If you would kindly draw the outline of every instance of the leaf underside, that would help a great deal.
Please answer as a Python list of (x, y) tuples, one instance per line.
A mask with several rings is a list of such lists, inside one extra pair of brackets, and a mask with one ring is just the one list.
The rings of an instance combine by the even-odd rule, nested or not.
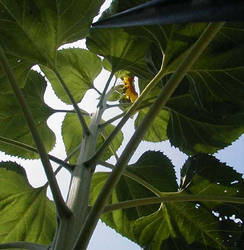
[(49, 244), (52, 240), (55, 232), (56, 224), (56, 220), (54, 204), (46, 196), (46, 188), (33, 188), (28, 182), (25, 171), (21, 166), (13, 162), (1, 162), (0, 165), (0, 243), (22, 241), (33, 242), (43, 244)]

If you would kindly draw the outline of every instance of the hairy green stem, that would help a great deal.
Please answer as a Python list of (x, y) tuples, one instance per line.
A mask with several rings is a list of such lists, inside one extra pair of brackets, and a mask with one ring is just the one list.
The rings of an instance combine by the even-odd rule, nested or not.
[[(90, 134), (85, 134), (81, 144), (80, 146), (79, 144), (80, 152), (77, 162), (72, 174), (71, 182), (68, 195), (67, 204), (73, 213), (72, 212), (72, 217), (62, 221), (54, 239), (53, 248), (55, 250), (63, 250), (72, 249), (77, 238), (79, 234), (81, 225), (83, 224), (86, 218), (88, 211), (89, 194), (91, 178), (95, 169), (95, 164), (89, 165), (89, 166), (84, 163), (94, 154), (96, 148), (97, 140), (100, 131), (99, 124), (101, 123), (102, 115), (106, 108), (106, 103), (108, 95), (107, 94), (102, 98), (103, 102), (98, 107), (97, 111), (91, 118), (89, 128)], [(111, 74), (107, 82), (109, 84), (112, 78)], [(69, 238), (66, 237), (67, 232), (69, 232)]]
[(45, 172), (47, 178), (49, 183), (56, 207), (57, 213), (59, 218), (66, 217), (70, 215), (70, 211), (66, 205), (64, 201), (57, 182), (56, 178), (55, 178), (49, 158), (43, 143), (36, 126), (32, 115), (24, 96), (19, 87), (18, 83), (16, 81), (12, 71), (8, 63), (8, 60), (1, 46), (0, 49), (0, 59), (3, 70), (7, 76), (10, 84), (22, 110), (26, 120), (35, 143), (41, 159)]
[(53, 70), (62, 86), (69, 98), (72, 104), (77, 115), (84, 132), (84, 134), (90, 135), (89, 134), (90, 132), (87, 125), (85, 120), (83, 116), (83, 114), (75, 101), (67, 86), (62, 77), (59, 73), (58, 70), (54, 69)]
[(134, 207), (143, 206), (162, 203), (173, 202), (191, 202), (195, 201), (202, 202), (214, 202), (242, 204), (244, 204), (244, 198), (238, 197), (224, 196), (202, 195), (196, 195), (184, 194), (186, 195), (179, 194), (181, 195), (175, 194), (177, 195), (165, 195), (161, 197), (154, 197), (138, 199), (130, 200), (109, 205), (106, 206), (103, 212), (105, 213), (120, 209), (125, 209)]
[[(24, 149), (28, 151), (34, 152), (38, 154), (39, 153), (37, 149), (29, 145), (7, 138), (0, 136), (0, 141), (7, 144)], [(59, 164), (63, 167), (70, 171), (72, 170), (70, 164), (52, 155), (48, 154), (49, 159)]]
[(0, 249), (19, 249), (17, 248), (21, 249), (34, 250), (47, 250), (49, 246), (47, 245), (42, 245), (34, 243), (26, 242), (9, 242), (11, 243), (6, 243), (0, 244)]
[[(64, 161), (67, 165), (68, 164), (67, 162), (73, 155), (73, 154), (77, 152), (80, 147), (80, 145), (74, 149), (64, 160), (63, 163)], [(54, 171), (54, 175), (56, 176), (62, 168), (64, 166), (60, 165), (59, 165), (57, 169)], [(73, 171), (75, 166), (74, 165), (70, 165), (69, 163), (69, 168), (70, 172)], [(48, 185), (48, 181), (47, 183), (43, 186), (47, 186)]]
[[(94, 205), (90, 211), (85, 223), (81, 231), (80, 236), (75, 246), (74, 250), (81, 250), (86, 249), (89, 242), (91, 236), (107, 202), (112, 192), (119, 180), (127, 164), (144, 135), (161, 109), (167, 102), (170, 97), (178, 86), (186, 74), (215, 36), (224, 24), (225, 23), (212, 23), (214, 24), (209, 24), (200, 37), (193, 46), (187, 55), (180, 64), (175, 72), (161, 91), (158, 97), (151, 107), (149, 111), (137, 129), (124, 150), (119, 159), (115, 167), (108, 178), (105, 184)], [(158, 81), (162, 78), (162, 73), (157, 77), (159, 77)]]

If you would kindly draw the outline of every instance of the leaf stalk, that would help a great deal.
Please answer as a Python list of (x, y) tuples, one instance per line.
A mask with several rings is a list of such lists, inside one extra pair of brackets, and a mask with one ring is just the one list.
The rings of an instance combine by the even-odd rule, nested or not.
[(106, 213), (114, 211), (120, 209), (125, 209), (134, 207), (150, 205), (162, 203), (173, 202), (192, 202), (196, 201), (201, 202), (210, 202), (227, 203), (244, 204), (244, 198), (238, 197), (224, 196), (202, 195), (191, 195), (187, 194), (183, 195), (179, 193), (180, 194), (170, 195), (164, 195), (161, 197), (154, 197), (138, 199), (120, 202), (115, 204), (107, 205), (102, 213)]
[[(38, 149), (26, 144), (7, 138), (0, 136), (0, 141), (7, 144), (24, 149), (29, 151), (34, 152), (38, 154), (39, 153)], [(63, 167), (64, 167), (68, 170), (71, 171), (72, 169), (70, 164), (52, 155), (48, 154), (49, 159), (59, 164)]]
[(81, 125), (84, 131), (84, 135), (85, 134), (89, 135), (90, 133), (89, 129), (83, 116), (83, 114), (78, 106), (78, 105), (75, 101), (72, 95), (67, 86), (62, 77), (59, 73), (57, 69), (53, 69), (53, 70), (62, 86), (64, 90), (68, 96), (72, 104), (77, 115)]

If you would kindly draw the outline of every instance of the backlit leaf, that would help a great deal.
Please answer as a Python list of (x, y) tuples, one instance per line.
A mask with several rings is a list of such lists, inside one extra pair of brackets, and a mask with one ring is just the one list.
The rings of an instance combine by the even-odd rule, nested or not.
[[(236, 219), (243, 221), (243, 206), (235, 204), (221, 202), (221, 196), (232, 195), (242, 197), (244, 192), (242, 176), (231, 168), (221, 163), (213, 157), (204, 154), (189, 158), (182, 170), (182, 177), (181, 192), (177, 192), (178, 188), (173, 167), (169, 160), (161, 152), (148, 152), (143, 154), (135, 164), (128, 166), (111, 196), (108, 204), (114, 204), (119, 202), (141, 198), (152, 197), (155, 195), (144, 186), (135, 181), (135, 176), (162, 192), (161, 195), (171, 195), (184, 196), (188, 193), (196, 195), (200, 195), (219, 196), (220, 200), (217, 202), (178, 202), (170, 201), (162, 203), (160, 206), (151, 205), (143, 206), (121, 210), (115, 210), (111, 212), (103, 214), (102, 219), (105, 223), (121, 234), (136, 242), (145, 249), (156, 250), (167, 249), (197, 249), (201, 250), (208, 249), (231, 249), (235, 246), (241, 248), (241, 238), (244, 232), (242, 224), (234, 221), (233, 216), (233, 212), (236, 216)], [(93, 204), (110, 173), (95, 173), (92, 181), (91, 192), (91, 204)], [(129, 174), (135, 175), (130, 177)]]
[(22, 167), (13, 162), (1, 162), (0, 165), (0, 243), (22, 241), (33, 242), (43, 244), (50, 244), (54, 236), (56, 224), (56, 220), (54, 203), (49, 200), (46, 196), (46, 188), (33, 188), (29, 183), (26, 176), (25, 171)]
[[(76, 115), (74, 114), (67, 114), (63, 122), (62, 127), (62, 135), (67, 155), (68, 155), (81, 143), (83, 136), (83, 132), (78, 119)], [(122, 142), (123, 138), (122, 132), (120, 132), (113, 141), (111, 145), (107, 148), (102, 156), (103, 161), (104, 160), (108, 159), (112, 154), (113, 156), (113, 150), (115, 153), (120, 146)], [(108, 125), (104, 130), (100, 132), (98, 136), (97, 147), (98, 148), (102, 145), (104, 141), (112, 131), (115, 127), (112, 125)], [(70, 163), (75, 164), (76, 164), (77, 158), (79, 154), (79, 149), (76, 154), (73, 155), (70, 159)], [(85, 117), (86, 122), (89, 123), (90, 119), (91, 118)]]
[(2, 0), (0, 4), (0, 37), (1, 43), (7, 54), (11, 54), (21, 58), (27, 59), (35, 64), (38, 63), (46, 65), (53, 64), (55, 63), (56, 55), (56, 51), (58, 47), (66, 43), (73, 42), (83, 38), (87, 35), (93, 18), (98, 12), (103, 0), (79, 0), (68, 2), (63, 0), (59, 1), (49, 0), (39, 0), (35, 1), (29, 0), (18, 1), (12, 0)]
[(104, 57), (106, 62), (105, 64), (107, 69), (114, 72), (121, 70), (126, 70), (130, 72), (135, 75), (139, 75), (142, 77), (148, 77), (150, 74), (147, 69), (145, 58), (145, 54), (148, 47), (148, 42), (142, 40), (137, 37), (132, 36), (125, 32), (121, 29), (99, 29), (95, 30), (92, 30), (87, 38), (87, 47), (93, 52)]
[[(51, 150), (55, 144), (55, 135), (49, 127), (48, 128), (47, 121), (48, 117), (54, 113), (52, 109), (44, 103), (44, 93), (47, 85), (45, 79), (38, 73), (34, 71), (31, 71), (28, 76), (27, 83), (23, 89), (23, 93), (29, 106), (35, 123), (45, 146), (47, 151)], [(0, 135), (4, 137), (24, 143), (33, 147), (36, 147), (34, 142), (28, 126), (26, 122), (22, 111), (16, 98), (14, 94), (2, 94), (0, 97)], [(0, 142), (0, 150), (8, 154), (25, 158), (39, 158), (39, 155), (33, 152), (27, 151), (21, 148), (20, 148)]]
[[(80, 102), (87, 90), (93, 86), (93, 81), (101, 71), (102, 67), (100, 59), (94, 54), (87, 50), (83, 49), (75, 48), (65, 49), (57, 51), (57, 63), (56, 67), (58, 71), (71, 93), (73, 97), (76, 102)], [(47, 77), (51, 84), (56, 94), (60, 99), (68, 104), (71, 104), (71, 102), (64, 90), (62, 86), (56, 76), (51, 70), (46, 67), (42, 66), (41, 68)]]

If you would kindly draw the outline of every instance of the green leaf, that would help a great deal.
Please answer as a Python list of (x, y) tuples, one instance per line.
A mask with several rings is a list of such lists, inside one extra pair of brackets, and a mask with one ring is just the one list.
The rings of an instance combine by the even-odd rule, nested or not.
[[(235, 140), (244, 132), (244, 122), (243, 118), (244, 96), (244, 77), (243, 70), (244, 60), (242, 56), (244, 49), (242, 42), (244, 39), (244, 28), (243, 24), (234, 23), (236, 24), (227, 23), (221, 30), (206, 50), (188, 73), (165, 107), (168, 112), (170, 117), (167, 126), (167, 136), (171, 143), (179, 148), (186, 153), (193, 154), (200, 152), (208, 153), (212, 153), (231, 144)], [(163, 26), (171, 36), (164, 41), (165, 61), (164, 60), (165, 76), (159, 84), (151, 93), (147, 98), (152, 101), (156, 98), (157, 94), (175, 71), (177, 67), (197, 38), (197, 34), (204, 28), (204, 24), (187, 24), (183, 25)], [(160, 141), (165, 139), (166, 135), (165, 129), (160, 128), (155, 130), (159, 136), (146, 136), (145, 139), (151, 141)], [(137, 128), (140, 121), (146, 113), (143, 111), (138, 114), (138, 120), (135, 124)], [(147, 85), (148, 81), (140, 81), (140, 88), (143, 89)], [(158, 54), (154, 53), (152, 58), (156, 58)], [(158, 127), (156, 119), (154, 128)]]
[(53, 64), (55, 63), (56, 55), (56, 51), (58, 47), (66, 43), (72, 42), (84, 38), (88, 32), (93, 18), (98, 12), (103, 0), (78, 0), (70, 2), (65, 1), (43, 0), (31, 1), (33, 0), (15, 1), (3, 0), (0, 4), (0, 24), (1, 44), (7, 53), (22, 58), (26, 58), (34, 64), (38, 63), (46, 65)]
[[(212, 109), (210, 112), (205, 109), (201, 109), (190, 94), (179, 94), (178, 96), (172, 97), (165, 108), (161, 110), (150, 128), (144, 138), (147, 141), (157, 142), (169, 139), (172, 145), (178, 147), (184, 152), (188, 154), (194, 154), (198, 152), (212, 153), (231, 144), (235, 140), (244, 132), (244, 115), (242, 105), (231, 102), (211, 103)], [(145, 116), (149, 109), (150, 108), (144, 108), (139, 113), (135, 121), (135, 128), (137, 128)]]
[[(244, 60), (242, 55), (244, 52), (243, 39), (244, 41), (244, 28), (243, 23), (226, 23), (186, 76), (176, 91), (164, 110), (163, 109), (153, 126), (143, 139), (155, 142), (164, 140), (168, 138), (172, 145), (176, 146), (186, 153), (190, 154), (194, 154), (199, 152), (212, 153), (231, 144), (235, 140), (244, 132), (243, 108), (244, 100), (243, 90), (244, 84), (244, 77), (243, 70)], [(206, 27), (207, 23), (189, 23), (187, 24), (176, 24), (147, 26), (123, 29), (128, 33), (142, 40), (146, 40), (151, 43), (146, 52), (147, 58), (147, 64), (151, 71), (156, 74), (160, 68), (162, 59), (160, 50), (164, 51), (164, 77), (147, 98), (152, 102), (177, 68)], [(147, 1), (128, 1), (115, 1), (108, 12), (108, 14), (113, 14)], [(140, 92), (144, 89), (152, 78), (139, 79)], [(147, 109), (140, 111), (135, 124), (136, 129), (148, 110)]]
[[(15, 56), (9, 55), (8, 58), (8, 62), (13, 73), (15, 77), (17, 84), (18, 82), (19, 87), (23, 88), (26, 82), (26, 80), (28, 76), (28, 74), (32, 65), (32, 63), (27, 60), (23, 59), (19, 59), (19, 58)], [(1, 94), (10, 93), (12, 93), (12, 89), (10, 85), (7, 77), (5, 73), (5, 71), (4, 73), (0, 67), (0, 84)]]
[[(93, 86), (93, 82), (102, 69), (102, 65), (100, 59), (94, 54), (87, 50), (83, 49), (75, 48), (70, 49), (65, 49), (57, 51), (57, 62), (56, 66), (57, 70), (63, 79), (65, 83), (70, 91), (73, 97), (76, 102), (80, 102), (87, 90)], [(42, 66), (41, 68), (50, 82), (57, 96), (64, 102), (71, 104), (70, 100), (64, 90), (57, 77), (55, 73), (47, 67)]]
[[(157, 250), (164, 249), (198, 249), (202, 250), (207, 249), (236, 249), (241, 249), (241, 238), (244, 231), (243, 224), (235, 222), (232, 215), (236, 215), (236, 219), (244, 220), (243, 205), (219, 202), (173, 202), (162, 203), (160, 207), (153, 205), (142, 206), (121, 210), (116, 210), (112, 212), (103, 214), (102, 219), (106, 224), (114, 229), (121, 234), (136, 242), (145, 249)], [(143, 154), (135, 164), (128, 166), (118, 184), (110, 197), (109, 204), (154, 196), (154, 194), (145, 187), (145, 181), (148, 187), (152, 186), (160, 191), (162, 196), (166, 195), (179, 196), (189, 194), (214, 196), (237, 195), (239, 196), (244, 194), (243, 184), (244, 182), (241, 175), (231, 168), (221, 163), (212, 156), (204, 155), (198, 155), (189, 159), (182, 169), (182, 180), (181, 188), (186, 188), (182, 191), (177, 193), (178, 187), (173, 167), (170, 161), (161, 152), (148, 152)], [(92, 181), (90, 197), (91, 197), (90, 204), (94, 203), (110, 173), (95, 173)], [(134, 176), (144, 181), (144, 186), (135, 181)]]
[[(148, 130), (143, 138), (144, 140), (153, 142), (157, 142), (166, 140), (168, 138), (167, 135), (167, 128), (170, 114), (169, 113), (167, 110), (162, 110), (157, 116), (154, 121), (152, 125)], [(139, 113), (134, 123), (135, 129), (138, 128), (143, 119), (149, 110), (149, 108), (143, 108)]]
[(201, 109), (195, 102), (191, 95), (182, 95), (171, 100), (168, 104), (169, 109), (171, 110), (169, 122), (167, 129), (167, 133), (171, 143), (175, 146), (177, 146), (186, 153), (193, 154), (199, 152), (212, 153), (231, 144), (235, 140), (244, 132), (244, 114), (241, 105), (232, 102), (212, 103), (212, 111), (208, 111), (205, 109)]
[[(177, 191), (177, 185), (175, 173), (172, 165), (170, 161), (163, 153), (148, 151), (142, 155), (136, 163), (131, 165), (126, 168), (126, 174), (120, 180), (109, 201), (109, 204), (112, 204), (124, 201), (155, 196), (152, 191), (151, 191), (140, 183), (136, 182), (134, 176), (138, 179), (142, 180), (148, 184), (148, 186), (152, 186), (156, 189), (158, 189), (158, 193), (162, 192)], [(148, 206), (143, 206), (122, 210), (116, 210), (110, 213), (106, 213), (102, 216), (102, 220), (108, 225), (124, 236), (138, 243), (138, 238), (134, 236), (133, 229), (134, 222), (139, 218), (153, 213), (158, 209), (158, 205), (150, 205)], [(90, 196), (91, 205), (94, 203), (110, 173), (105, 173), (99, 172), (94, 174), (91, 187)], [(132, 174), (132, 178), (128, 176)]]
[(205, 154), (197, 154), (197, 155), (190, 157), (185, 163), (181, 170), (181, 189), (187, 188), (188, 191), (192, 190), (193, 193), (203, 192), (205, 194), (212, 194), (212, 185), (215, 192), (220, 190), (215, 189), (219, 186), (222, 189), (221, 194), (232, 195), (234, 194), (226, 194), (223, 189), (229, 187), (234, 187), (237, 185), (231, 183), (238, 182), (243, 182), (242, 175), (232, 168), (221, 162), (213, 156)]
[[(62, 127), (62, 135), (67, 155), (68, 155), (81, 143), (83, 136), (83, 132), (80, 125), (79, 121), (76, 115), (74, 114), (67, 114), (63, 122)], [(113, 156), (113, 150), (115, 153), (120, 146), (123, 140), (123, 136), (121, 131), (113, 141), (110, 145), (105, 151), (101, 159), (104, 160), (108, 159), (112, 154)], [(101, 146), (103, 143), (106, 137), (111, 133), (114, 128), (114, 126), (113, 125), (109, 125), (102, 131), (100, 131), (98, 138), (97, 144), (97, 148)], [(79, 154), (79, 149), (78, 152), (72, 156), (69, 160), (71, 164), (76, 164), (77, 159)], [(89, 123), (90, 119), (91, 118), (85, 117), (86, 122)]]
[[(54, 113), (54, 111), (44, 103), (44, 93), (47, 85), (45, 79), (38, 73), (34, 71), (31, 71), (28, 76), (28, 78), (25, 86), (23, 89), (23, 93), (26, 99), (27, 103), (31, 110), (34, 120), (42, 139), (47, 151), (51, 150), (55, 144), (55, 135), (50, 129), (47, 124), (47, 120), (50, 115)], [(35, 147), (35, 144), (33, 140), (28, 126), (26, 122), (22, 111), (16, 98), (13, 94), (0, 94), (0, 135), (4, 137), (24, 143), (33, 147)], [(39, 158), (39, 155), (33, 152), (26, 151), (20, 148), (5, 144), (0, 141), (0, 150), (8, 154), (25, 158)]]
[(92, 29), (87, 39), (87, 47), (93, 52), (104, 57), (105, 59), (105, 67), (109, 70), (115, 72), (121, 70), (126, 70), (137, 76), (149, 78), (151, 75), (148, 71), (145, 59), (147, 49), (149, 44), (146, 40), (142, 40), (138, 37), (132, 36), (125, 32), (121, 29)]
[(1, 162), (0, 165), (0, 243), (18, 241), (25, 241), (43, 244), (49, 244), (52, 240), (55, 232), (56, 224), (55, 208), (53, 203), (46, 196), (46, 188), (33, 188), (29, 183), (26, 176), (25, 171), (22, 167), (13, 162)]
[(160, 191), (163, 192), (176, 192), (178, 188), (178, 185), (176, 181), (176, 177), (175, 173), (174, 168), (170, 160), (162, 153), (158, 151), (157, 152), (153, 151), (147, 151), (141, 156), (135, 164), (130, 165), (127, 169), (127, 171), (132, 173), (141, 178), (155, 187)]
[(193, 204), (185, 202), (186, 203), (172, 203), (162, 204), (160, 209), (156, 212), (148, 216), (143, 217), (135, 221), (134, 227), (133, 231), (140, 245), (144, 247), (149, 247), (148, 249), (156, 250), (165, 249), (171, 249), (172, 245), (167, 247), (163, 242), (172, 239), (175, 249), (186, 249), (181, 244), (183, 243), (178, 244), (178, 240), (186, 242), (185, 246), (195, 243), (203, 244), (203, 247), (198, 249), (208, 249), (208, 247), (214, 246), (218, 249), (225, 249), (225, 247), (222, 243), (217, 230), (218, 220), (204, 208), (197, 209)]
[[(181, 189), (184, 189), (186, 193), (197, 195), (213, 195), (221, 197), (230, 196), (244, 197), (244, 181), (241, 174), (235, 171), (232, 167), (228, 166), (212, 156), (204, 154), (198, 154), (188, 159), (181, 170)], [(239, 220), (244, 221), (244, 208), (243, 204), (239, 204), (218, 202), (195, 202), (198, 208), (202, 206), (211, 209), (215, 214), (219, 221), (219, 225), (221, 236), (224, 240), (224, 244), (232, 249), (233, 246), (238, 246), (241, 248), (244, 229), (243, 223), (238, 223), (235, 221)]]

